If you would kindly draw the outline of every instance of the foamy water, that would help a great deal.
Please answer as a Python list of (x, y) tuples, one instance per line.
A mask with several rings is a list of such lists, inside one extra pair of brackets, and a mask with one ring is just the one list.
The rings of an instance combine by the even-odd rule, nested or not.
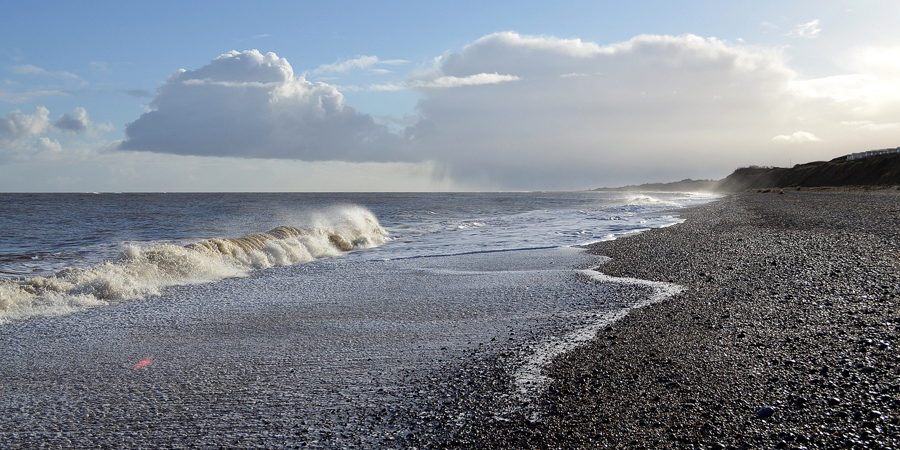
[(678, 286), (633, 279), (614, 278), (583, 269), (600, 263), (577, 246), (678, 223), (677, 209), (710, 201), (714, 196), (694, 194), (623, 194), (578, 192), (564, 193), (384, 194), (200, 194), (0, 195), (0, 342), (0, 376), (6, 383), (0, 394), (0, 448), (123, 446), (154, 448), (207, 447), (275, 447), (294, 444), (315, 448), (401, 448), (417, 422), (397, 419), (427, 401), (464, 401), (443, 396), (441, 380), (476, 357), (506, 363), (511, 386), (496, 386), (499, 413), (541, 392), (546, 362), (591, 338), (598, 328), (626, 314), (628, 310), (677, 292)]
[[(339, 256), (352, 250), (375, 249), (359, 256), (374, 260), (428, 257), (582, 245), (678, 223), (672, 210), (708, 201), (715, 196), (688, 193), (652, 195), (578, 192), (568, 193), (450, 194), (246, 194), (12, 195), (0, 196), (0, 222), (5, 232), (0, 241), (0, 285), (0, 323), (36, 316), (59, 315), (116, 302), (161, 295), (166, 287), (246, 276), (250, 271), (309, 262)], [(215, 237), (203, 237), (203, 233), (214, 233)]]
[(186, 245), (169, 244), (145, 245), (123, 242), (121, 254), (114, 260), (92, 265), (66, 268), (51, 275), (28, 278), (11, 278), (0, 281), (0, 322), (40, 315), (52, 315), (69, 313), (82, 308), (104, 305), (111, 301), (137, 299), (160, 294), (165, 287), (188, 284), (212, 282), (226, 278), (245, 276), (253, 270), (304, 263), (338, 256), (346, 252), (378, 246), (384, 244), (386, 233), (370, 211), (360, 206), (340, 206), (311, 212), (314, 219), (308, 229), (282, 225), (264, 233), (257, 233), (235, 238), (211, 238)]
[[(590, 311), (586, 313), (581, 313), (583, 324), (567, 334), (545, 340), (519, 365), (514, 374), (514, 382), (519, 395), (525, 400), (531, 399), (544, 388), (551, 379), (543, 375), (543, 368), (555, 358), (593, 339), (599, 331), (626, 316), (631, 310), (662, 301), (683, 291), (683, 287), (672, 283), (644, 280), (627, 277), (613, 277), (594, 270), (578, 270), (593, 282), (646, 287), (650, 291), (647, 296), (634, 302), (623, 304), (612, 310)], [(601, 258), (598, 262), (605, 262)]]

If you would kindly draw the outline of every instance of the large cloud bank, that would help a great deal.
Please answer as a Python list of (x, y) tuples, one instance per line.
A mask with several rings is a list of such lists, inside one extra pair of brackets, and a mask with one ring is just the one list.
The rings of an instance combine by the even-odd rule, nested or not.
[[(488, 35), (437, 59), (433, 67), (391, 85), (391, 89), (413, 89), (419, 94), (418, 121), (398, 135), (346, 105), (337, 87), (296, 76), (286, 60), (256, 51), (226, 53), (200, 69), (175, 72), (160, 88), (147, 113), (128, 126), (123, 149), (192, 155), (368, 162), (431, 161), (438, 173), (472, 187), (512, 189), (557, 189), (699, 177), (722, 177), (739, 165), (799, 162), (900, 143), (900, 75), (894, 66), (879, 64), (880, 58), (868, 58), (858, 73), (818, 79), (803, 79), (791, 66), (781, 50), (734, 44), (708, 37), (645, 35), (607, 46), (579, 40), (529, 36), (505, 32)], [(59, 121), (58, 127), (78, 128), (74, 117)]]
[(262, 54), (255, 50), (225, 53), (198, 70), (181, 70), (173, 74), (159, 89), (147, 112), (126, 128), (127, 139), (121, 145), (121, 149), (205, 156), (231, 156), (261, 158), (281, 158), (311, 161), (333, 160), (356, 161), (392, 161), (409, 159), (404, 154), (403, 140), (375, 122), (369, 115), (361, 114), (344, 104), (344, 96), (334, 87), (324, 83), (312, 83), (301, 77), (295, 77), (291, 64), (273, 53)]
[[(573, 39), (524, 36), (507, 31), (483, 37), (455, 53), (444, 55), (433, 69), (415, 79), (423, 96), (419, 104), (422, 121), (407, 132), (439, 161), (444, 161), (454, 178), (517, 188), (550, 187), (554, 188), (581, 187), (602, 182), (611, 184), (696, 177), (723, 176), (739, 164), (780, 164), (836, 155), (900, 140), (900, 134), (854, 134), (840, 123), (880, 123), (890, 120), (889, 111), (900, 104), (883, 85), (879, 99), (860, 90), (865, 78), (802, 81), (788, 66), (781, 52), (692, 36), (638, 36), (626, 42), (605, 46)], [(491, 73), (515, 76), (516, 80), (500, 84), (449, 89), (427, 88), (429, 81)], [(896, 78), (885, 82), (898, 86)]]

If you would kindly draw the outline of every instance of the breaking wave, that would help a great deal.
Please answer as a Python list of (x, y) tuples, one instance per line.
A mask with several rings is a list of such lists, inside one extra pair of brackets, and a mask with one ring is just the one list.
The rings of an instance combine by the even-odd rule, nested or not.
[(626, 199), (624, 204), (627, 206), (660, 206), (683, 207), (684, 205), (675, 202), (663, 200), (647, 195), (637, 195)]
[(378, 246), (384, 243), (387, 234), (371, 211), (357, 206), (345, 206), (319, 214), (313, 226), (305, 228), (281, 226), (264, 233), (257, 233), (238, 238), (213, 238), (185, 245), (165, 244), (153, 246), (126, 245), (118, 259), (93, 266), (68, 268), (46, 277), (0, 280), (0, 323), (33, 316), (65, 314), (89, 307), (107, 304), (111, 301), (136, 299), (159, 294), (164, 287), (215, 281), (226, 278), (244, 276), (256, 269), (297, 264), (333, 257), (353, 250)]

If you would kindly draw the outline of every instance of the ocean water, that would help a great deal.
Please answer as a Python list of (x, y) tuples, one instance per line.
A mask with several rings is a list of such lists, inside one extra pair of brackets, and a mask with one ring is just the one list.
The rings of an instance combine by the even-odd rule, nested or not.
[[(602, 263), (578, 246), (678, 223), (677, 210), (715, 200), (713, 195), (685, 193), (552, 192), (548, 193), (295, 194), (0, 194), (0, 437), (1, 447), (126, 445), (131, 446), (271, 446), (278, 442), (326, 448), (399, 446), (416, 424), (398, 418), (419, 399), (434, 397), (448, 367), (461, 367), (476, 353), (487, 359), (503, 354), (511, 381), (501, 394), (510, 408), (535, 396), (546, 383), (540, 369), (555, 356), (592, 337), (596, 330), (633, 308), (679, 291), (677, 286), (630, 279), (612, 279), (590, 269)], [(642, 301), (621, 302), (615, 292), (636, 287), (646, 293)]]

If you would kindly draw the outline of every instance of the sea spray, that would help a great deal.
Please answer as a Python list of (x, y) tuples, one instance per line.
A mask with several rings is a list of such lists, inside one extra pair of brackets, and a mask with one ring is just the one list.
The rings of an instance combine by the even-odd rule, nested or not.
[(659, 206), (677, 208), (681, 208), (685, 206), (681, 203), (659, 199), (659, 198), (644, 194), (640, 194), (631, 196), (625, 199), (623, 203), (626, 206)]
[(257, 233), (238, 238), (212, 238), (186, 245), (164, 244), (148, 247), (132, 244), (125, 245), (119, 259), (87, 267), (66, 268), (49, 276), (0, 280), (0, 323), (33, 316), (66, 314), (84, 308), (106, 304), (110, 301), (130, 300), (159, 294), (164, 287), (209, 282), (231, 277), (245, 276), (252, 270), (297, 264), (338, 256), (344, 252), (383, 245), (387, 234), (371, 211), (359, 206), (342, 206), (321, 211), (314, 215), (311, 228), (280, 226), (265, 233)]

